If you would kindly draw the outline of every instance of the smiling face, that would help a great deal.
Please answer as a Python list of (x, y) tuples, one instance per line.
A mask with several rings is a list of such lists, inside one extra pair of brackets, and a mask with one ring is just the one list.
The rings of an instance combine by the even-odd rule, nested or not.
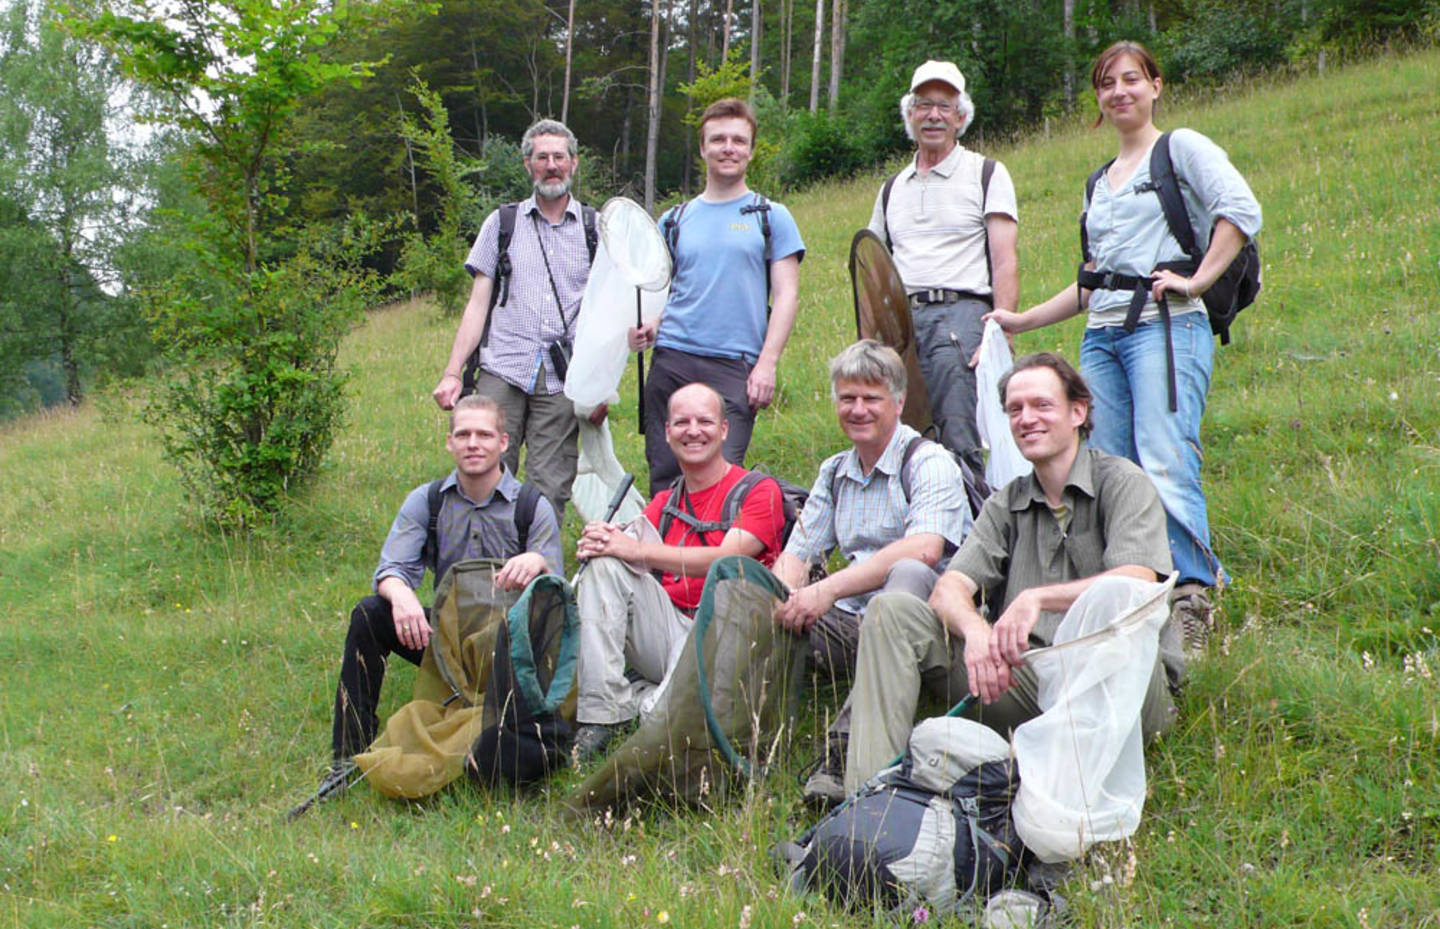
[(567, 140), (564, 136), (544, 134), (533, 137), (533, 151), (524, 160), (524, 165), (532, 180), (537, 195), (544, 199), (555, 200), (568, 194), (579, 158), (570, 154)]
[(732, 181), (743, 179), (752, 156), (753, 136), (750, 124), (746, 119), (739, 117), (722, 117), (709, 119), (702, 127), (701, 154), (706, 164), (708, 176), (717, 180)]
[(956, 89), (945, 82), (931, 80), (916, 88), (908, 108), (908, 120), (913, 138), (919, 147), (938, 153), (946, 153), (955, 145), (957, 132), (963, 123), (964, 115), (958, 106), (959, 98)]
[(454, 414), (452, 427), (446, 439), (446, 447), (454, 459), (457, 471), (465, 477), (479, 478), (488, 476), (501, 466), (501, 458), (508, 447), (508, 435), (498, 428), (497, 416), (493, 411), (484, 409), (464, 409)]
[(835, 383), (834, 390), (837, 416), (845, 433), (856, 448), (872, 454), (862, 456), (874, 461), (890, 441), (903, 412), (903, 395), (894, 395), (884, 383), (868, 383), (850, 380), (840, 380)]
[(714, 390), (703, 385), (692, 384), (681, 388), (672, 395), (669, 404), (669, 414), (666, 424), (666, 441), (683, 470), (690, 471), (709, 465), (721, 457), (724, 441), (728, 434), (728, 423), (724, 417), (722, 400)]
[(1123, 53), (1114, 57), (1097, 76), (1095, 83), (1098, 103), (1102, 116), (1120, 130), (1125, 131), (1144, 127), (1152, 121), (1155, 101), (1160, 97), (1162, 82), (1158, 74), (1152, 76), (1143, 61), (1135, 54)]
[(1059, 376), (1053, 369), (1041, 366), (1016, 371), (1008, 381), (1004, 406), (1015, 442), (1023, 456), (1037, 467), (1078, 447), (1081, 427), (1086, 421), (1088, 406), (1083, 400), (1067, 401), (1065, 388)]

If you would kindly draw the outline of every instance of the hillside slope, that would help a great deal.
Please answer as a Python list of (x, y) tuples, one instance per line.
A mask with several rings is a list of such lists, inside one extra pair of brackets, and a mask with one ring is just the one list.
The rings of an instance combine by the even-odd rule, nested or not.
[[(793, 778), (777, 775), (742, 802), (708, 815), (660, 811), (582, 831), (559, 824), (554, 796), (479, 795), (463, 788), (411, 809), (361, 789), (287, 828), (279, 815), (314, 783), (324, 759), (337, 660), (349, 605), (366, 590), (380, 541), (405, 491), (444, 469), (443, 420), (427, 398), (454, 329), (424, 304), (376, 310), (345, 346), (355, 396), (351, 418), (318, 479), (275, 526), (241, 539), (197, 526), (126, 394), (70, 414), (43, 416), (0, 428), (0, 771), (0, 924), (20, 926), (300, 925), (555, 926), (874, 924), (779, 892), (764, 850), (806, 823)], [(1097, 850), (1067, 886), (1079, 926), (1440, 926), (1440, 520), (1440, 152), (1440, 52), (1379, 60), (1317, 78), (1247, 88), (1164, 116), (1163, 126), (1189, 125), (1215, 137), (1250, 180), (1264, 207), (1265, 292), (1219, 355), (1205, 428), (1207, 480), (1217, 549), (1236, 579), (1223, 601), (1222, 634), (1193, 675), (1178, 730), (1148, 752), (1151, 796), (1133, 844)], [(819, 187), (789, 201), (807, 241), (800, 322), (785, 358), (777, 408), (761, 417), (751, 456), (797, 481), (839, 445), (823, 365), (854, 333), (845, 261), (850, 235), (867, 219), (879, 176)], [(1079, 128), (990, 153), (1008, 163), (1020, 194), (1022, 303), (1037, 302), (1072, 279), (1078, 248), (1075, 220), (1084, 175), (1110, 154), (1111, 135)], [(643, 472), (630, 380), (615, 418), (622, 460)], [(1078, 352), (1080, 322), (1019, 339), (1017, 348)], [(412, 672), (396, 667), (386, 688), (391, 708), (404, 700)]]

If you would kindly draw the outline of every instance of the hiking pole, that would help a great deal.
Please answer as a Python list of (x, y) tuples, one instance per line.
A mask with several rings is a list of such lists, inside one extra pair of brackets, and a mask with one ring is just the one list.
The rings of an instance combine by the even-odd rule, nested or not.
[[(623, 474), (621, 482), (609, 503), (604, 517), (602, 521), (608, 523), (618, 511), (634, 482), (634, 476), (628, 472)], [(579, 567), (568, 583), (574, 588), (583, 572), (591, 564), (591, 559), (586, 559)]]

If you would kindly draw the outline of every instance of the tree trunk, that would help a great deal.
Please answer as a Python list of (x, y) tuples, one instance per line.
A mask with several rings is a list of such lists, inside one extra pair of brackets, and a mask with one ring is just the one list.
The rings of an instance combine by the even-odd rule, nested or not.
[[(688, 49), (687, 74), (687, 84), (693, 84), (696, 78), (697, 70), (696, 41), (698, 9), (698, 0), (689, 0), (687, 26), (687, 45)], [(693, 133), (687, 128), (683, 131), (684, 149), (684, 158), (682, 170), (682, 192), (687, 199), (690, 195), (692, 184), (693, 163), (692, 146)], [(687, 113), (695, 107), (693, 95), (686, 94), (686, 109)]]
[(726, 0), (722, 30), (721, 62), (728, 60), (728, 53), (730, 46), (732, 14), (733, 14), (733, 0)]
[(568, 106), (571, 87), (573, 42), (575, 7), (575, 0), (569, 0), (565, 49), (565, 67), (561, 114), (561, 122), (568, 125)]
[(760, 58), (763, 10), (762, 0), (752, 0), (750, 66), (750, 88), (749, 99), (753, 105), (760, 79)]
[(647, 213), (654, 212), (656, 161), (658, 142), (658, 133), (660, 117), (660, 7), (659, 0), (651, 0), (651, 12), (652, 18), (650, 36), (649, 81), (647, 100), (647, 125), (644, 182), (644, 205)]
[(1075, 46), (1075, 0), (1063, 0), (1063, 27), (1065, 43), (1063, 85), (1065, 103), (1067, 111), (1074, 111), (1076, 103), (1074, 50)]
[(832, 0), (831, 49), (830, 76), (828, 100), (828, 108), (832, 110), (838, 108), (840, 85), (842, 76), (846, 28), (845, 19), (848, 9), (848, 0)]
[(823, 45), (822, 47), (824, 19), (824, 0), (816, 0), (815, 24), (809, 106), (809, 112), (813, 114), (818, 111), (819, 91)]
[(781, 47), (780, 102), (782, 109), (788, 109), (791, 81), (793, 25), (793, 0), (781, 0), (781, 26), (782, 40)]

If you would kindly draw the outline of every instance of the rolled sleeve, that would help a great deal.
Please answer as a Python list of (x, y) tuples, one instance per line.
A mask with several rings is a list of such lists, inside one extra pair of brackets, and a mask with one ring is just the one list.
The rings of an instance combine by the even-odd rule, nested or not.
[(427, 485), (421, 485), (409, 493), (396, 516), (382, 547), (380, 559), (374, 574), (372, 586), (377, 591), (381, 581), (388, 577), (398, 577), (412, 589), (418, 589), (424, 578), (425, 568), (423, 552), (428, 526)]
[(1150, 568), (1162, 579), (1170, 574), (1172, 567), (1167, 532), (1166, 513), (1149, 477), (1137, 469), (1127, 470), (1110, 478), (1114, 485), (1105, 489), (1109, 502), (1105, 518), (1105, 543), (1102, 562), (1106, 571), (1131, 564)]
[(1177, 174), (1187, 180), (1211, 223), (1220, 218), (1227, 219), (1251, 239), (1260, 231), (1262, 224), (1261, 207), (1245, 179), (1235, 167), (1224, 150), (1207, 137), (1193, 130), (1179, 129), (1172, 134), (1172, 156)]
[(910, 504), (905, 523), (905, 535), (910, 536), (925, 533), (937, 534), (958, 548), (972, 527), (963, 485), (963, 475), (950, 454), (938, 445), (931, 445), (911, 466), (911, 487)]
[(827, 556), (836, 547), (835, 514), (832, 492), (835, 473), (840, 463), (842, 453), (827, 460), (823, 463), (785, 548), (785, 552), (807, 564), (812, 564)]

